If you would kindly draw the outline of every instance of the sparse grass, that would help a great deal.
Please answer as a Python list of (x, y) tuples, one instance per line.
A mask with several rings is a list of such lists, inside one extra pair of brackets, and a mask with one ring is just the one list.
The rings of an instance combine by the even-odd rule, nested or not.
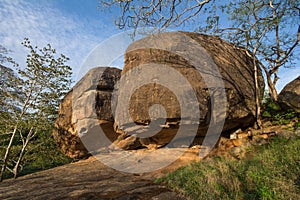
[(157, 182), (166, 184), (170, 187), (191, 199), (271, 199), (300, 199), (300, 137), (291, 140), (283, 138), (274, 138), (269, 145), (259, 147), (248, 159), (236, 160), (231, 160), (221, 157), (217, 157), (197, 163), (193, 163), (185, 167), (179, 169), (173, 173), (169, 174), (165, 177), (158, 179)]

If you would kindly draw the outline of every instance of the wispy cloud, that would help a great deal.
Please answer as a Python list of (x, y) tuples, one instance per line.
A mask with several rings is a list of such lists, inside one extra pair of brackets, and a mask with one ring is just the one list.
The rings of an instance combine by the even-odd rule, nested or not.
[(56, 8), (49, 1), (35, 1), (31, 2), (21, 1), (0, 0), (0, 25), (1, 29), (0, 36), (0, 43), (14, 52), (12, 55), (19, 63), (24, 64), (25, 54), (24, 48), (19, 44), (23, 41), (24, 37), (29, 37), (33, 44), (43, 46), (49, 43), (60, 53), (67, 55), (70, 59), (69, 63), (73, 68), (74, 72), (77, 72), (77, 70), (86, 55), (100, 42), (104, 39), (103, 28), (108, 34), (108, 28), (106, 24), (100, 22), (100, 19), (90, 19), (84, 18), (80, 19), (80, 16), (71, 15), (70, 13), (64, 13), (60, 10)]
[[(0, 44), (13, 51), (12, 57), (20, 64), (25, 64), (25, 58), (26, 52), (21, 43), (26, 36), (35, 44), (41, 47), (49, 43), (60, 53), (64, 54), (70, 58), (70, 62), (68, 63), (73, 69), (74, 73), (74, 78), (77, 77), (77, 73), (82, 63), (91, 50), (103, 41), (113, 35), (117, 32), (111, 21), (107, 23), (108, 16), (103, 17), (107, 19), (101, 19), (99, 15), (95, 16), (88, 16), (89, 13), (81, 13), (81, 15), (77, 15), (58, 9), (52, 1), (41, 0), (37, 1), (7, 0), (0, 0)], [(282, 69), (279, 74), (281, 79), (278, 82), (277, 87), (279, 91), (285, 86), (284, 85), (295, 78), (300, 75), (299, 67), (292, 69)], [(115, 45), (120, 45), (117, 41)]]

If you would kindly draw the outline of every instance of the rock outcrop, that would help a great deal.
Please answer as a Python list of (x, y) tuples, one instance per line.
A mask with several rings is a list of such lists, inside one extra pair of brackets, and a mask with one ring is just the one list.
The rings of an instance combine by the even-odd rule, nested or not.
[[(121, 76), (121, 70), (113, 68), (94, 68), (85, 75), (66, 96), (62, 102), (59, 112), (59, 117), (55, 124), (56, 128), (53, 132), (56, 141), (64, 153), (73, 158), (82, 158), (92, 153), (102, 151), (102, 147), (113, 149), (117, 147), (127, 150), (143, 147), (154, 149), (167, 145), (171, 147), (185, 147), (202, 143), (205, 135), (214, 138), (209, 145), (213, 146), (217, 141), (220, 134), (252, 125), (255, 119), (255, 101), (254, 70), (252, 58), (248, 56), (245, 50), (232, 44), (215, 37), (195, 33), (179, 32), (159, 34), (142, 39), (131, 44), (125, 52), (125, 65)], [(258, 80), (261, 99), (264, 89), (264, 82), (262, 74), (258, 69)]]
[[(88, 156), (91, 151), (93, 151), (93, 145), (98, 145), (97, 148), (99, 147), (99, 142), (106, 143), (101, 139), (103, 133), (105, 137), (109, 138), (110, 142), (109, 143), (115, 140), (117, 136), (113, 129), (113, 117), (111, 103), (112, 92), (116, 83), (120, 78), (121, 70), (116, 68), (104, 67), (97, 67), (90, 70), (73, 88), (63, 99), (59, 109), (59, 116), (55, 124), (55, 128), (53, 131), (53, 136), (62, 152), (72, 158), (80, 158)], [(87, 145), (90, 141), (91, 145)], [(99, 133), (99, 130), (103, 132), (101, 133)]]
[(300, 75), (299, 77), (287, 84), (280, 93), (278, 97), (278, 100), (283, 107), (287, 108), (291, 108), (298, 112), (300, 112)]
[[(184, 137), (193, 138), (193, 130), (189, 127), (196, 125), (196, 136), (205, 136), (210, 125), (222, 126), (221, 132), (250, 126), (254, 123), (255, 109), (254, 69), (251, 58), (247, 55), (245, 50), (215, 37), (193, 33), (182, 32), (164, 33), (148, 37), (135, 42), (129, 46), (125, 54), (125, 64), (122, 74), (121, 82), (127, 86), (119, 86), (119, 94), (115, 122), (115, 128), (117, 133), (130, 137), (134, 136), (143, 147), (156, 148), (168, 144), (176, 135), (181, 127), (185, 133)], [(258, 79), (261, 96), (264, 90), (264, 82), (262, 74), (258, 69)], [(191, 86), (186, 88), (184, 80)], [(224, 127), (221, 118), (225, 119)], [(197, 110), (201, 111), (197, 118)], [(156, 131), (156, 135), (151, 134)], [(190, 140), (186, 144), (191, 144)], [(194, 94), (196, 98), (192, 98)]]

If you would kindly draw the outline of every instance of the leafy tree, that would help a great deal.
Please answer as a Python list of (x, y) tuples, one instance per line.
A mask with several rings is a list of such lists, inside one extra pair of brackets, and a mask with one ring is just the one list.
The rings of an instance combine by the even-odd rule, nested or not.
[(13, 103), (12, 102), (12, 96), (15, 96), (15, 92), (9, 91), (10, 89), (11, 84), (15, 82), (16, 78), (13, 70), (8, 67), (5, 67), (4, 64), (7, 65), (7, 64), (15, 66), (17, 66), (16, 64), (11, 57), (7, 56), (11, 51), (4, 47), (4, 46), (0, 45), (0, 86), (1, 84), (0, 93), (0, 128), (2, 133), (4, 131), (2, 130), (7, 130), (9, 125), (7, 123), (10, 117), (10, 114), (12, 110), (16, 109)]
[(3, 112), (8, 112), (9, 108), (9, 104), (8, 102), (9, 100), (7, 94), (9, 86), (9, 82), (11, 81), (15, 78), (13, 70), (0, 64), (0, 86), (1, 84), (0, 93), (0, 111)]
[(7, 49), (7, 48), (0, 44), (0, 64), (2, 64), (8, 61), (9, 61), (13, 60), (11, 58), (6, 55), (11, 52), (11, 51)]
[(3, 65), (5, 63), (14, 63), (11, 58), (7, 56), (10, 52), (10, 50), (9, 50), (0, 44), (0, 86), (1, 84), (0, 93), (0, 106), (1, 106), (0, 110), (3, 112), (8, 109), (6, 104), (5, 101), (5, 94), (4, 94), (8, 88), (8, 82), (14, 78), (14, 75), (13, 70)]
[(212, 16), (207, 22), (208, 25), (205, 29), (213, 27), (214, 33), (235, 44), (244, 47), (248, 55), (253, 58), (255, 84), (256, 90), (256, 109), (257, 125), (260, 126), (260, 94), (257, 79), (257, 71), (259, 66), (264, 71), (267, 82), (269, 94), (273, 101), (277, 101), (278, 94), (275, 86), (279, 78), (278, 73), (279, 68), (293, 66), (293, 62), (295, 59), (296, 49), (299, 45), (300, 37), (300, 8), (299, 1), (289, 0), (278, 1), (266, 0), (262, 1), (254, 0), (242, 0), (235, 3), (229, 2), (219, 6), (218, 8), (224, 12), (225, 12), (231, 25), (228, 27), (221, 27), (220, 24), (221, 19), (215, 10), (214, 14)]
[[(17, 73), (14, 80), (10, 80), (7, 91), (4, 93), (6, 98), (12, 98), (11, 103), (14, 109), (10, 109), (7, 129), (4, 132), (1, 128), (1, 134), (8, 135), (10, 136), (6, 148), (5, 154), (3, 160), (0, 177), (0, 181), (2, 181), (4, 171), (7, 169), (13, 173), (15, 178), (17, 177), (19, 168), (29, 143), (38, 133), (42, 133), (48, 129), (53, 123), (57, 115), (57, 110), (60, 101), (69, 88), (71, 81), (71, 68), (65, 64), (70, 59), (63, 55), (56, 56), (56, 50), (52, 48), (50, 44), (40, 49), (40, 48), (32, 46), (29, 39), (25, 38), (23, 44), (29, 51), (26, 61), (26, 67), (22, 69), (21, 67), (15, 66)], [(13, 144), (21, 141), (21, 147), (16, 160), (13, 160), (13, 168), (9, 167), (8, 163)]]
[(275, 86), (279, 78), (278, 73), (279, 68), (294, 66), (294, 62), (297, 57), (297, 47), (299, 47), (300, 37), (300, 0), (280, 0), (275, 1), (271, 0), (266, 0), (262, 1), (256, 0), (242, 0), (235, 3), (230, 3), (221, 6), (221, 9), (226, 11), (227, 14), (232, 27), (222, 28), (215, 27), (219, 35), (226, 35), (224, 38), (238, 45), (244, 46), (250, 52), (258, 58), (257, 63), (265, 73), (268, 85), (269, 93), (273, 101), (277, 101), (278, 94)]

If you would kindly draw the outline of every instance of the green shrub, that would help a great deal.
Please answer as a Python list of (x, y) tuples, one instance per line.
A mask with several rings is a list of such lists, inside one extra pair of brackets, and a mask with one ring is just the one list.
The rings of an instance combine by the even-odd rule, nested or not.
[(300, 121), (300, 114), (295, 111), (292, 109), (282, 109), (279, 105), (278, 103), (272, 101), (270, 97), (266, 96), (265, 96), (262, 107), (262, 113), (261, 115), (263, 119), (265, 119), (264, 118), (269, 120), (275, 125), (286, 125), (290, 123), (294, 119), (298, 119), (296, 120)]

